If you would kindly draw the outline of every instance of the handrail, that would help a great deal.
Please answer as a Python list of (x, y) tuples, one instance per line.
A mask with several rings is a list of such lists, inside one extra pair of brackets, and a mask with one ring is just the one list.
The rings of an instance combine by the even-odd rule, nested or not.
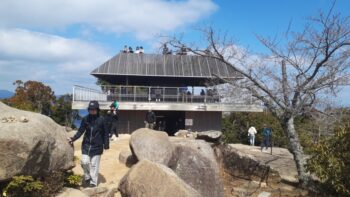
[[(205, 104), (207, 103), (226, 104), (255, 104), (260, 105), (257, 103), (252, 101), (251, 96), (245, 95), (239, 96), (235, 101), (234, 99), (230, 100), (222, 99), (224, 97), (218, 93), (214, 91), (210, 94), (207, 92), (211, 89), (204, 88), (200, 88), (206, 90), (204, 95), (199, 94), (193, 94), (194, 92), (187, 94), (187, 89), (185, 93), (185, 91), (179, 91), (182, 89), (179, 87), (170, 87), (148, 86), (127, 86), (107, 85), (101, 86), (101, 90), (94, 89), (77, 85), (73, 86), (73, 101), (91, 101), (89, 100), (105, 101), (107, 102), (117, 100), (121, 102), (149, 102), (172, 103), (201, 103)], [(156, 90), (161, 91), (156, 93)]]

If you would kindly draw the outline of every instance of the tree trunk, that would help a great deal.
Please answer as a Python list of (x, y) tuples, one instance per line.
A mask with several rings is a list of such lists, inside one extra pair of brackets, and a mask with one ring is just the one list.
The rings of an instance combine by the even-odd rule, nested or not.
[(301, 146), (298, 134), (295, 129), (294, 121), (294, 117), (291, 117), (284, 120), (284, 129), (288, 136), (290, 144), (291, 151), (294, 157), (294, 161), (295, 161), (298, 173), (299, 183), (302, 187), (306, 187), (309, 181), (309, 175), (307, 174), (305, 166), (306, 162), (305, 156), (303, 151), (303, 147)]

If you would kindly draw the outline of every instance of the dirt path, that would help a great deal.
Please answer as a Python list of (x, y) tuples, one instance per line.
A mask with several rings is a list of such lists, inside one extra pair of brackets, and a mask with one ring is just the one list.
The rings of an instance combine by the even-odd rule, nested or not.
[[(110, 149), (104, 152), (101, 158), (100, 166), (99, 187), (108, 187), (106, 188), (118, 187), (118, 184), (121, 178), (128, 172), (129, 168), (123, 164), (118, 161), (119, 154), (122, 150), (129, 149), (129, 141), (130, 135), (121, 135), (117, 141), (110, 141)], [(75, 174), (83, 175), (83, 171), (80, 165), (81, 151), (81, 146), (82, 138), (74, 143), (75, 152), (74, 155), (80, 159), (76, 161), (76, 166), (73, 170)]]

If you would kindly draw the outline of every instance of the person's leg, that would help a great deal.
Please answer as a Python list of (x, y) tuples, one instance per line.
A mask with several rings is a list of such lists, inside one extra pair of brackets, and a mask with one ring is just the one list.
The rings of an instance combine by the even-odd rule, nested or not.
[(266, 137), (266, 151), (270, 145), (270, 141), (269, 137)]
[(87, 155), (83, 154), (81, 160), (81, 166), (84, 172), (84, 177), (83, 177), (85, 182), (89, 181), (91, 179), (90, 172), (90, 157)]
[(266, 137), (263, 137), (263, 140), (261, 145), (261, 149), (262, 151), (264, 147), (265, 149), (266, 145)]
[(118, 128), (118, 122), (116, 120), (115, 125), (115, 131), (114, 129), (116, 137), (119, 137)]
[(92, 185), (97, 186), (98, 184), (99, 168), (100, 163), (101, 155), (96, 155), (92, 157), (91, 162), (91, 178), (90, 185)]
[(116, 135), (116, 123), (115, 122), (116, 121), (112, 122), (111, 132), (112, 136), (112, 140), (115, 140), (117, 136)]
[(251, 145), (254, 146), (255, 144), (255, 135), (251, 135)]

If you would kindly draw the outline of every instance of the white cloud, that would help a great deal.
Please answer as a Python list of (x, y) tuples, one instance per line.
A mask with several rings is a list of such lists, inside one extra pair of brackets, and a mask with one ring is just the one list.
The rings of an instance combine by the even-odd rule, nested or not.
[(108, 59), (109, 55), (99, 45), (76, 39), (71, 39), (20, 29), (0, 29), (0, 89), (12, 89), (12, 82), (18, 79), (24, 80), (35, 80), (42, 81), (51, 86), (60, 93), (66, 92), (70, 92), (72, 84), (85, 84), (83, 83), (93, 84), (95, 80), (89, 75), (90, 71)]
[(149, 38), (154, 35), (163, 32), (176, 30), (176, 29), (185, 25), (193, 23), (215, 11), (218, 7), (210, 0), (197, 0), (175, 1), (153, 0), (52, 0), (18, 0), (14, 1), (8, 0), (4, 0), (0, 2), (0, 25), (4, 27), (18, 27), (51, 28), (55, 29), (60, 28), (65, 28), (71, 25), (83, 24), (102, 32), (123, 33), (130, 33), (142, 39)]

